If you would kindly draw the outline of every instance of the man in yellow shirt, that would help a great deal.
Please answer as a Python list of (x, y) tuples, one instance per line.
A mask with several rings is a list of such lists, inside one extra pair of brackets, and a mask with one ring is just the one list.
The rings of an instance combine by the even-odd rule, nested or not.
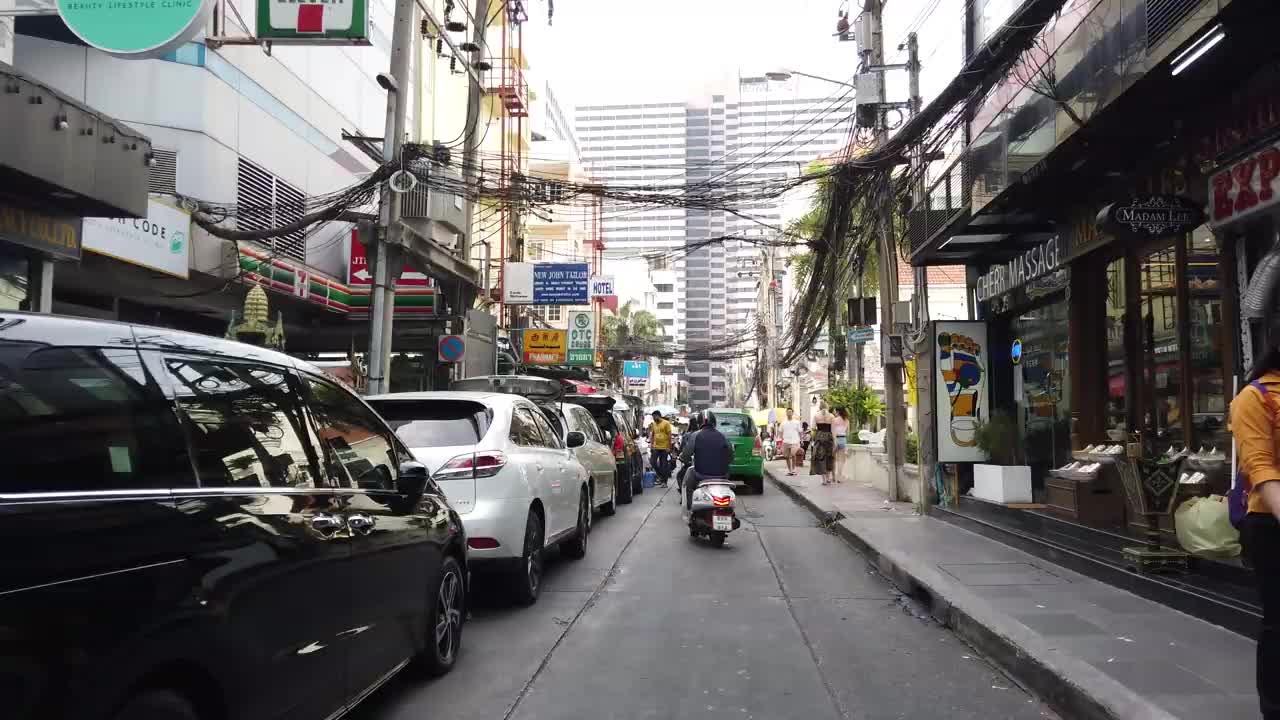
[(662, 415), (660, 411), (656, 410), (652, 413), (653, 421), (650, 427), (651, 455), (651, 463), (658, 477), (658, 485), (666, 487), (671, 472), (672, 426)]

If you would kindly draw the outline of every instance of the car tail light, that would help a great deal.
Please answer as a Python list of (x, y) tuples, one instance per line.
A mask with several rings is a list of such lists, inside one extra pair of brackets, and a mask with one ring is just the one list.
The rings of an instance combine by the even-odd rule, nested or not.
[(729, 496), (712, 496), (712, 502), (713, 506), (718, 507), (728, 507), (731, 501)]
[(500, 547), (500, 543), (494, 538), (482, 537), (470, 537), (467, 542), (469, 548), (478, 550), (495, 549)]
[(473, 478), (492, 477), (502, 470), (507, 461), (503, 453), (495, 451), (482, 451), (458, 456), (445, 463), (434, 475), (436, 480), (462, 479), (469, 477)]
[(615, 459), (620, 460), (624, 459), (625, 455), (624, 450), (624, 442), (620, 431), (614, 435), (613, 452)]
[(759, 438), (755, 438), (754, 443), (752, 454), (755, 457), (760, 457), (762, 454), (762, 446)]

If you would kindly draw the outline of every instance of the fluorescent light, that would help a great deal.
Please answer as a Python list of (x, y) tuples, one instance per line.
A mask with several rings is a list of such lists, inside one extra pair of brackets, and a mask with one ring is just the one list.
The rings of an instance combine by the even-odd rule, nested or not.
[(1225, 33), (1219, 25), (1174, 58), (1171, 75), (1176, 76), (1185, 70), (1216, 45), (1226, 38)]
[(954, 235), (950, 237), (940, 245), (938, 247), (936, 250), (941, 250), (951, 243), (957, 236)]

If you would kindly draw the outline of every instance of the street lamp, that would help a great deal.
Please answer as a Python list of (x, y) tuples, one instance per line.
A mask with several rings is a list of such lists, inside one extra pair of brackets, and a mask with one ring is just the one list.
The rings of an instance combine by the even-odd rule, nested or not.
[(800, 76), (817, 80), (849, 88), (857, 88), (853, 84), (846, 82), (793, 70), (782, 69), (764, 73), (766, 79), (778, 81), (785, 81), (789, 79), (793, 76)]

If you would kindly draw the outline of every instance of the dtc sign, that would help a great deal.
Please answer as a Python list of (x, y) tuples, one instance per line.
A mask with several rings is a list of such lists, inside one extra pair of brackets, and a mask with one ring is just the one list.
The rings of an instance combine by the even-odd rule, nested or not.
[(139, 59), (158, 57), (184, 44), (204, 28), (214, 0), (57, 0), (58, 13), (73, 34), (90, 46), (116, 56)]

